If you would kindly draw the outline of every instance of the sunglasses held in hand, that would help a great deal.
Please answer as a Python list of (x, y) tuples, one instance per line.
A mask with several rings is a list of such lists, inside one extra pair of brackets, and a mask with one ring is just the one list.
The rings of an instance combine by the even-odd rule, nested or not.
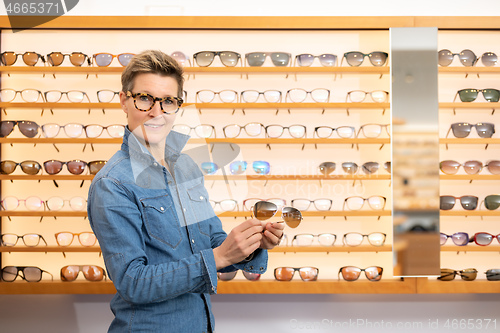
[[(258, 201), (253, 205), (252, 210), (253, 216), (257, 219), (262, 221), (267, 220), (275, 216), (279, 209), (277, 205), (271, 202), (267, 201)], [(281, 208), (282, 214), (282, 218), (287, 225), (291, 228), (295, 228), (299, 226), (300, 223), (303, 218), (301, 213), (298, 209), (291, 207), (286, 206)]]

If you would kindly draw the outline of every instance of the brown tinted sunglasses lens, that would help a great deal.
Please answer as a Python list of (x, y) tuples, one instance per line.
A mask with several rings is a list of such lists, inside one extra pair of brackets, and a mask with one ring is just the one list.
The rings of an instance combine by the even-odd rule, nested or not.
[(15, 53), (13, 52), (4, 52), (2, 56), (2, 62), (7, 66), (13, 65), (16, 61), (17, 57)]
[(488, 171), (493, 174), (497, 174), (496, 175), (500, 174), (500, 161), (496, 160), (492, 161), (489, 161), (487, 165)]
[(300, 276), (303, 281), (313, 281), (317, 280), (318, 274), (318, 270), (317, 268), (309, 267), (303, 267), (305, 268), (300, 268), (299, 271)]
[(341, 270), (342, 277), (347, 281), (356, 281), (359, 277), (361, 273), (361, 271), (359, 268), (355, 267), (342, 267)]
[(38, 54), (32, 52), (28, 52), (24, 54), (23, 55), (23, 61), (29, 66), (34, 66), (38, 61)]
[(218, 277), (221, 281), (228, 281), (233, 280), (237, 273), (237, 271), (233, 271), (235, 272), (219, 272), (217, 273)]
[(98, 173), (106, 163), (106, 161), (91, 161), (93, 162), (89, 162), (89, 164), (90, 174), (94, 175)]
[(456, 274), (457, 273), (453, 270), (449, 269), (441, 269), (441, 273), (439, 278), (437, 279), (444, 281), (450, 281), (454, 279)]
[(100, 267), (92, 265), (86, 265), (85, 267), (84, 265), (82, 271), (86, 279), (90, 281), (101, 281), (104, 277), (104, 270)]
[(289, 267), (279, 267), (275, 269), (274, 273), (276, 280), (281, 281), (291, 281), (293, 277), (294, 273), (294, 269)]
[(279, 208), (273, 203), (265, 201), (260, 201), (254, 204), (253, 211), (254, 217), (258, 219), (259, 220), (266, 220), (274, 216)]
[(61, 161), (51, 160), (52, 161), (48, 161), (44, 162), (44, 166), (45, 170), (48, 174), (53, 175), (58, 174), (62, 169), (63, 164)]
[(6, 174), (11, 174), (16, 169), (17, 165), (15, 162), (11, 161), (4, 161), (0, 162), (0, 169), (1, 173)]
[(466, 269), (460, 272), (461, 276), (462, 279), (466, 281), (472, 281), (476, 279), (477, 275), (477, 270), (473, 269)]
[(20, 163), (20, 167), (21, 166), (23, 172), (29, 175), (36, 175), (41, 170), (41, 166), (38, 162), (34, 161), (24, 161)]
[(87, 56), (82, 53), (72, 53), (70, 56), (70, 62), (75, 66), (80, 66), (84, 64), (86, 57)]
[(301, 213), (298, 209), (291, 207), (284, 207), (282, 210), (282, 217), (285, 222), (290, 228), (294, 228), (298, 227), (302, 219), (302, 217)]
[(49, 65), (50, 64), (54, 66), (58, 66), (61, 65), (64, 59), (64, 55), (62, 53), (56, 52), (52, 52), (54, 53), (49, 54), (47, 58), (48, 58)]
[(378, 281), (381, 279), (382, 275), (382, 269), (383, 268), (374, 266), (375, 267), (369, 267), (365, 269), (365, 274), (369, 281)]
[(75, 160), (67, 163), (68, 170), (71, 174), (78, 175), (83, 173), (87, 164), (85, 162), (77, 160)]

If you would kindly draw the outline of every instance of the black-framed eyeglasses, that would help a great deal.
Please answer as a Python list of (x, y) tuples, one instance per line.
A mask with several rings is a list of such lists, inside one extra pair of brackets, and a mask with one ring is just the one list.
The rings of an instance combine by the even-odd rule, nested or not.
[(325, 67), (332, 67), (337, 66), (338, 60), (338, 59), (337, 55), (331, 54), (323, 54), (315, 56), (316, 55), (308, 54), (300, 54), (295, 56), (295, 61), (299, 66), (304, 67), (308, 67), (312, 65), (314, 61), (315, 57), (316, 58), (318, 59), (320, 64)]
[(35, 66), (40, 58), (44, 64), (45, 62), (45, 58), (41, 55), (35, 52), (16, 53), (11, 51), (7, 51), (0, 54), (0, 61), (6, 66), (10, 66), (15, 64), (18, 58), (18, 56), (22, 56), (22, 58), (25, 64), (29, 66)]
[(290, 63), (291, 54), (284, 52), (268, 52), (270, 53), (262, 52), (253, 52), (245, 54), (245, 58), (249, 66), (254, 67), (259, 67), (263, 65), (265, 61), (266, 57), (270, 57), (274, 66), (279, 67), (284, 67), (289, 65)]
[(183, 103), (183, 98), (169, 96), (161, 98), (152, 96), (152, 95), (145, 93), (133, 93), (127, 90), (126, 95), (128, 97), (132, 97), (134, 101), (134, 106), (140, 111), (147, 112), (151, 110), (154, 106), (157, 101), (159, 102), (162, 112), (168, 114), (176, 114)]
[(214, 62), (215, 56), (219, 56), (221, 62), (224, 66), (228, 67), (232, 67), (236, 66), (238, 62), (242, 55), (233, 51), (201, 51), (194, 54), (193, 58), (199, 67), (205, 67), (209, 66)]
[(42, 92), (38, 90), (34, 89), (24, 89), (20, 91), (17, 91), (13, 89), (0, 89), (0, 102), (13, 102), (16, 97), (19, 93), (23, 101), (30, 103), (34, 103), (39, 101), (40, 97), (42, 97), (42, 102), (45, 102), (44, 97)]
[(70, 54), (64, 54), (60, 52), (52, 52), (49, 54), (47, 54), (47, 60), (50, 65), (55, 66), (59, 66), (63, 63), (64, 59), (66, 56), (69, 58), (72, 65), (79, 67), (82, 66), (86, 60), (89, 67), (91, 63), (89, 56), (83, 53), (79, 52), (73, 52)]
[(343, 56), (341, 63), (345, 57), (347, 63), (351, 66), (355, 67), (360, 66), (363, 62), (365, 57), (367, 57), (372, 65), (378, 67), (383, 66), (386, 62), (388, 57), (388, 53), (379, 51), (375, 51), (367, 54), (357, 51), (345, 52)]
[(45, 244), (45, 246), (47, 246), (47, 242), (45, 240), (42, 235), (38, 234), (31, 233), (22, 235), (18, 235), (10, 233), (7, 233), (0, 235), (1, 239), (1, 241), (2, 246), (9, 246), (11, 247), (16, 245), (20, 239), (22, 240), (25, 246), (30, 247), (35, 247), (39, 245), (41, 239)]
[(18, 276), (24, 280), (28, 282), (38, 282), (42, 280), (42, 274), (45, 273), (51, 275), (53, 281), (53, 275), (49, 272), (34, 266), (6, 266), (1, 269), (1, 279), (6, 282), (12, 282), (16, 280)]
[(281, 137), (284, 133), (285, 129), (287, 129), (291, 137), (296, 138), (302, 138), (306, 137), (306, 128), (304, 125), (300, 125), (296, 124), (295, 125), (285, 126), (274, 124), (270, 125), (265, 126), (265, 128), (266, 136), (270, 138), (277, 138)]
[(335, 128), (327, 126), (319, 126), (314, 129), (313, 137), (324, 138), (328, 138), (332, 136), (335, 131), (339, 137), (342, 138), (351, 138), (355, 137), (355, 128), (351, 126), (340, 126)]

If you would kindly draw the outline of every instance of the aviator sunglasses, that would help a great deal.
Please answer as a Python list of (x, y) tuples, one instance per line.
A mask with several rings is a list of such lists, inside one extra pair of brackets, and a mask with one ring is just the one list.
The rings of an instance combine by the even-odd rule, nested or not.
[[(278, 207), (275, 203), (267, 201), (257, 201), (253, 206), (251, 210), (255, 218), (262, 221), (267, 220), (275, 216), (278, 211)], [(303, 218), (301, 213), (298, 209), (291, 207), (286, 206), (281, 208), (282, 216), (281, 216), (284, 221), (290, 228), (294, 228), (298, 227), (300, 223)]]
[(456, 275), (458, 275), (465, 281), (472, 281), (476, 279), (477, 275), (477, 270), (473, 268), (470, 268), (458, 271), (450, 269), (444, 268), (445, 269), (441, 268), (440, 276), (436, 279), (443, 281), (449, 281), (454, 280)]

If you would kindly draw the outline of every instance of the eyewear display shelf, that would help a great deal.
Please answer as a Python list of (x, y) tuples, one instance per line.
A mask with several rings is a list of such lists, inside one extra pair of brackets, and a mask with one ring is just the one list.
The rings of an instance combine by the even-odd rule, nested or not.
[[(447, 29), (465, 28), (470, 29), (483, 29), (500, 28), (497, 18), (383, 17), (344, 17), (294, 18), (276, 17), (272, 18), (190, 17), (172, 17), (167, 24), (164, 19), (153, 17), (105, 17), (61, 17), (36, 28), (45, 29), (169, 29), (295, 29), (310, 31), (317, 29), (346, 30), (364, 29), (371, 30), (387, 30), (391, 27), (436, 26)], [(384, 279), (378, 282), (365, 281), (361, 276), (359, 281), (351, 282), (334, 279), (319, 279), (314, 282), (302, 282), (297, 276), (294, 281), (286, 282), (264, 279), (254, 282), (239, 280), (218, 283), (218, 294), (292, 293), (302, 294), (349, 293), (393, 293), (444, 292), (500, 292), (500, 287), (493, 288), (491, 282), (470, 282), (464, 287), (460, 281), (434, 283), (426, 278)], [(358, 75), (389, 75), (389, 67), (368, 67), (336, 67), (332, 68), (314, 67), (259, 68), (239, 67), (232, 68), (216, 67), (187, 67), (185, 73), (191, 75), (220, 74), (259, 75), (267, 74), (284, 75), (318, 74), (325, 75), (349, 74)], [(111, 294), (116, 292), (111, 281), (95, 282), (80, 280), (72, 282), (62, 282), (54, 273), (54, 281), (44, 279), (37, 283), (18, 281), (12, 283), (0, 282), (0, 294)], [(195, 104), (200, 111), (204, 109), (329, 109), (383, 110), (391, 108), (388, 103), (213, 103)], [(22, 67), (10, 67), (0, 66), (0, 75), (21, 74), (90, 74), (121, 74), (123, 67), (52, 67), (48, 66)], [(390, 139), (232, 139), (231, 142), (242, 144), (289, 144), (293, 143), (310, 144), (390, 144)], [(45, 109), (119, 109), (119, 103), (0, 103), (2, 109), (30, 108)], [(392, 252), (391, 244), (380, 247), (367, 246), (351, 247), (334, 246), (330, 247), (279, 247), (270, 252), (300, 253), (317, 252), (327, 255), (331, 252)], [(288, 178), (292, 179), (323, 180), (333, 179), (350, 180), (390, 180), (390, 175), (380, 174), (373, 176), (322, 176), (312, 175), (290, 176), (275, 175), (259, 176), (240, 176), (248, 179), (268, 180)], [(24, 143), (81, 144), (120, 144), (122, 139), (17, 139), (2, 138), (0, 144)], [(1, 247), (0, 252), (62, 252), (100, 252), (100, 248), (75, 246), (64, 248), (57, 246), (30, 248), (17, 246), (13, 248)], [(91, 180), (93, 175), (44, 175), (28, 176), (18, 175), (0, 175), (1, 181), (24, 180)], [(9, 212), (1, 211), (0, 216), (77, 217), (86, 217), (86, 212), (21, 212)], [(391, 216), (391, 211), (321, 212), (304, 212), (303, 216)], [(499, 72), (498, 68), (486, 70), (477, 68), (450, 68), (439, 68), (440, 73), (480, 73)], [(468, 107), (461, 103), (444, 103), (439, 107), (456, 109)], [(219, 215), (233, 217), (247, 216), (249, 212), (227, 212)], [(490, 109), (496, 107), (491, 103), (476, 104), (472, 107)], [(8, 19), (0, 18), (0, 29), (9, 29)], [(228, 139), (200, 139), (199, 142), (228, 142)], [(441, 284), (447, 284), (447, 290), (439, 289)], [(207, 180), (214, 179), (221, 176), (207, 176)], [(32, 18), (27, 18), (28, 26)]]

